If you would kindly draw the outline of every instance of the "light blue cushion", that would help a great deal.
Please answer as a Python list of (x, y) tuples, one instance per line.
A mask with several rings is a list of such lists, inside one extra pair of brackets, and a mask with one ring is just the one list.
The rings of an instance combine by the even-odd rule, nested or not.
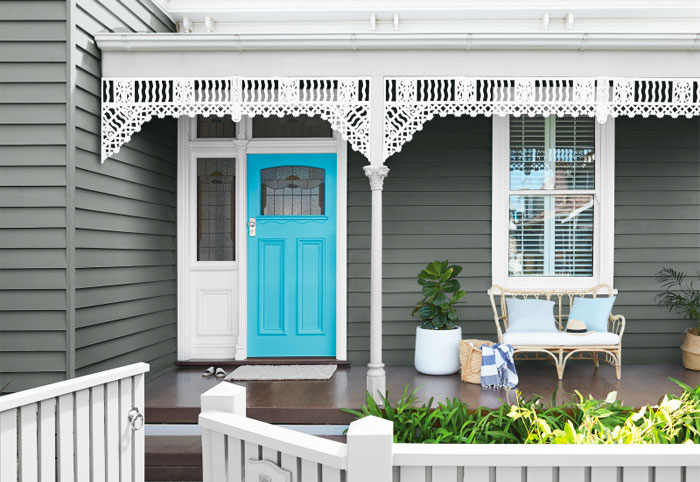
[(611, 297), (595, 298), (574, 298), (573, 304), (568, 319), (577, 319), (585, 322), (588, 331), (608, 332), (608, 319), (612, 309), (616, 296)]
[(557, 332), (553, 311), (554, 305), (553, 301), (533, 299), (506, 298), (506, 303), (508, 318), (508, 327), (507, 332)]

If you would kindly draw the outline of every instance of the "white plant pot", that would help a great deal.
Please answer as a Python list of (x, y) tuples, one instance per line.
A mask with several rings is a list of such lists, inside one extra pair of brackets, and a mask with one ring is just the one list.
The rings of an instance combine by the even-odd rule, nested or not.
[(459, 342), (462, 337), (462, 333), (461, 326), (451, 330), (435, 330), (423, 329), (417, 326), (416, 333), (415, 362), (415, 368), (421, 373), (429, 375), (449, 375), (458, 372), (460, 367), (459, 356)]

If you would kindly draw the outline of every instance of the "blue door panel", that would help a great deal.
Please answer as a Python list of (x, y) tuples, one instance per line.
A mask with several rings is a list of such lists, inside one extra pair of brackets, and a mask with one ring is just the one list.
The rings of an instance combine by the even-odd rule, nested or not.
[(260, 306), (260, 322), (258, 326), (258, 333), (262, 335), (285, 335), (284, 321), (285, 291), (285, 240), (272, 239), (259, 241), (259, 275), (258, 306)]
[(250, 154), (248, 158), (248, 218), (256, 219), (256, 236), (248, 236), (248, 357), (317, 356), (335, 356), (336, 336), (336, 188), (336, 154)]
[(324, 330), (323, 323), (324, 313), (324, 255), (324, 239), (315, 240), (298, 240), (298, 254), (299, 268), (297, 272), (297, 320), (298, 334), (322, 334)]

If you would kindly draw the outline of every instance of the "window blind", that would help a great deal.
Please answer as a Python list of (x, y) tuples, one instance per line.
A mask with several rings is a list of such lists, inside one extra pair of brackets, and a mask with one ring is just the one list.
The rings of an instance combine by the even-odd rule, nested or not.
[[(511, 119), (510, 125), (509, 236), (509, 276), (544, 276), (593, 277), (594, 237), (594, 196), (590, 191), (595, 190), (595, 120), (588, 118), (564, 118), (523, 117)], [(552, 194), (527, 194), (531, 190), (552, 191)]]

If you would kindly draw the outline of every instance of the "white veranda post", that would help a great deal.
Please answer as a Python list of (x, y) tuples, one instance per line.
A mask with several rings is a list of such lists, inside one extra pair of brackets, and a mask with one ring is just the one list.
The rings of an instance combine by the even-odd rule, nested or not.
[(384, 180), (388, 174), (390, 168), (381, 165), (369, 165), (364, 167), (365, 174), (369, 179), (372, 196), (371, 223), (371, 271), (370, 294), (370, 361), (368, 365), (367, 380), (367, 390), (375, 399), (379, 400), (378, 394), (384, 395), (386, 388), (386, 379), (384, 367), (382, 360), (382, 237), (382, 192)]

